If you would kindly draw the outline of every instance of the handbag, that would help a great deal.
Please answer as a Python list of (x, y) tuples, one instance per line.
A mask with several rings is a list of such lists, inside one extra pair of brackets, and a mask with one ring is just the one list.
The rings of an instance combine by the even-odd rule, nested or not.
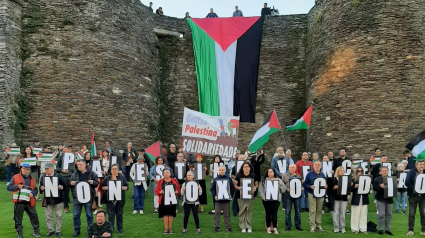
[(42, 207), (47, 207), (47, 201), (46, 197), (44, 197), (42, 203)]

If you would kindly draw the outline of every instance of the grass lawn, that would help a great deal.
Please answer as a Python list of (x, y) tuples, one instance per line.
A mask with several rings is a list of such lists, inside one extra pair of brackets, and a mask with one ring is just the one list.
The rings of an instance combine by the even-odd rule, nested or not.
[[(156, 237), (163, 236), (163, 224), (156, 214), (152, 214), (153, 210), (153, 197), (151, 193), (146, 197), (145, 204), (144, 215), (132, 215), (133, 203), (131, 199), (131, 188), (127, 194), (127, 200), (124, 210), (124, 234), (120, 235), (115, 229), (113, 237), (146, 237), (144, 236)], [(221, 216), (221, 231), (217, 234), (213, 234), (214, 226), (214, 220), (213, 215), (209, 215), (207, 212), (212, 210), (212, 199), (209, 195), (208, 205), (204, 207), (206, 213), (200, 215), (200, 223), (202, 234), (199, 236), (206, 237), (238, 237), (249, 236), (253, 237), (268, 236), (274, 236), (274, 234), (266, 234), (264, 226), (265, 222), (264, 215), (264, 210), (260, 199), (255, 200), (254, 214), (253, 219), (253, 234), (241, 234), (238, 228), (238, 218), (231, 217), (233, 233), (229, 234), (225, 230), (223, 218)], [(333, 224), (331, 214), (327, 213), (322, 216), (322, 226), (325, 232), (309, 233), (308, 214), (304, 213), (301, 214), (303, 233), (294, 229), (290, 231), (284, 231), (285, 227), (285, 218), (284, 214), (279, 207), (278, 219), (280, 235), (288, 237), (310, 236), (319, 237), (365, 237), (363, 233), (356, 235), (350, 231), (350, 221), (351, 215), (346, 215), (346, 234), (337, 234), (333, 233)], [(0, 182), (0, 190), (4, 191), (0, 196), (0, 210), (2, 215), (0, 216), (1, 238), (12, 237), (18, 237), (14, 228), (13, 213), (13, 203), (11, 200), (11, 193), (6, 190), (6, 182)], [(393, 210), (392, 231), (395, 237), (405, 237), (408, 230), (408, 215), (395, 214), (395, 210)], [(73, 227), (72, 208), (71, 206), (71, 212), (63, 215), (63, 222), (62, 231), (63, 237), (71, 237), (74, 231)], [(44, 208), (41, 207), (41, 202), (37, 201), (37, 210), (39, 215), (40, 227), (40, 232), (43, 238), (48, 231), (46, 226)], [(169, 236), (182, 237), (181, 233), (183, 225), (183, 213), (179, 212), (175, 218), (173, 227), (174, 235), (166, 235)], [(372, 196), (369, 199), (373, 202), (369, 206), (368, 221), (372, 221), (377, 224), (377, 217), (375, 207)], [(24, 215), (23, 223), (24, 227), (24, 237), (32, 237), (32, 228), (26, 215)], [(192, 216), (189, 221), (188, 230), (186, 237), (197, 236)], [(86, 237), (86, 221), (84, 211), (81, 217), (82, 218), (81, 237)], [(419, 210), (416, 217), (415, 237), (419, 237), (420, 229)], [(369, 233), (368, 237), (378, 237), (377, 233)]]

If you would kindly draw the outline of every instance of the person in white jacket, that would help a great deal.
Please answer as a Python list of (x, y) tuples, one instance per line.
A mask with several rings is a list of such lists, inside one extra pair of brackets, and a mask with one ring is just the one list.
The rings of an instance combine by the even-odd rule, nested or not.
[(137, 214), (138, 212), (143, 215), (144, 202), (145, 196), (145, 192), (147, 189), (147, 185), (146, 181), (147, 180), (143, 181), (136, 182), (136, 168), (137, 164), (144, 164), (144, 167), (145, 178), (148, 179), (147, 167), (146, 163), (144, 163), (144, 157), (142, 156), (138, 156), (137, 161), (137, 163), (132, 165), (130, 172), (130, 175), (133, 181), (133, 185), (134, 195), (133, 199), (134, 203), (134, 207), (133, 214)]

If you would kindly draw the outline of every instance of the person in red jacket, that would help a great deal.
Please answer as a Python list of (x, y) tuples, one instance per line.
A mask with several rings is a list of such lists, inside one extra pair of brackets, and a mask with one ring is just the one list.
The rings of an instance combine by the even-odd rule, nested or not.
[(176, 197), (180, 196), (180, 188), (177, 180), (171, 177), (170, 167), (166, 167), (163, 171), (163, 174), (164, 178), (159, 181), (155, 190), (155, 194), (159, 197), (158, 201), (159, 205), (158, 214), (159, 214), (159, 218), (163, 218), (164, 230), (164, 234), (173, 234), (172, 227), (174, 217), (176, 217), (176, 204), (165, 205), (165, 198), (163, 195), (165, 191), (165, 186), (168, 185), (174, 185)]
[[(302, 177), (304, 183), (304, 178), (302, 175), (302, 166), (310, 166), (310, 170), (311, 169), (313, 168), (313, 164), (312, 162), (308, 160), (308, 154), (307, 152), (303, 152), (302, 157), (302, 159), (296, 162), (296, 173), (300, 176)], [(302, 191), (301, 200), (301, 212), (309, 212), (308, 193), (304, 190)]]
[(30, 176), (31, 168), (29, 164), (22, 164), (20, 173), (13, 176), (8, 186), (7, 185), (7, 190), (13, 193), (12, 199), (15, 205), (14, 208), (14, 214), (15, 228), (18, 234), (18, 238), (23, 238), (23, 229), (22, 222), (24, 211), (26, 212), (29, 218), (34, 230), (33, 236), (37, 237), (41, 237), (39, 233), (39, 221), (38, 216), (35, 205), (36, 205), (36, 201), (34, 196), (37, 195), (37, 190), (34, 178)]

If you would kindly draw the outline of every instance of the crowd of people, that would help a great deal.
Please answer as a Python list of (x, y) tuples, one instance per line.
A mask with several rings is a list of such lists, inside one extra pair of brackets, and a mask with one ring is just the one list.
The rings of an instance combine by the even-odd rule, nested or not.
[[(264, 207), (267, 233), (279, 234), (277, 221), (280, 204), (285, 215), (285, 231), (292, 230), (291, 212), (293, 208), (295, 230), (302, 231), (300, 213), (308, 211), (310, 232), (323, 232), (322, 223), (322, 215), (327, 207), (333, 218), (333, 233), (347, 233), (345, 218), (351, 207), (351, 231), (357, 234), (361, 232), (367, 234), (367, 219), (369, 200), (369, 194), (359, 194), (359, 178), (364, 174), (372, 178), (371, 189), (374, 195), (378, 217), (378, 233), (391, 235), (392, 207), (395, 199), (397, 213), (405, 214), (409, 196), (408, 236), (413, 236), (416, 209), (419, 205), (422, 229), (420, 234), (425, 236), (425, 195), (415, 192), (415, 181), (417, 174), (423, 174), (424, 161), (415, 161), (408, 150), (404, 153), (404, 159), (394, 164), (392, 168), (386, 166), (387, 158), (377, 147), (369, 162), (370, 166), (367, 172), (356, 161), (361, 159), (359, 154), (355, 154), (349, 159), (344, 149), (340, 149), (338, 158), (330, 151), (320, 159), (318, 153), (303, 152), (300, 160), (293, 159), (291, 150), (278, 147), (265, 174), (261, 174), (261, 165), (268, 161), (262, 151), (251, 154), (237, 152), (235, 158), (223, 160), (220, 155), (213, 156), (209, 170), (203, 155), (182, 154), (172, 143), (167, 151), (162, 147), (162, 155), (151, 161), (142, 149), (137, 151), (129, 141), (122, 154), (122, 162), (112, 161), (116, 153), (107, 141), (98, 156), (92, 156), (87, 146), (83, 145), (75, 155), (83, 154), (83, 158), (75, 159), (75, 164), (66, 167), (66, 154), (73, 153), (71, 144), (60, 146), (54, 154), (56, 164), (47, 162), (42, 165), (38, 163), (34, 166), (21, 162), (21, 158), (36, 157), (31, 150), (35, 147), (40, 147), (40, 143), (37, 139), (34, 145), (25, 147), (23, 155), (10, 155), (6, 153), (7, 175), (7, 190), (12, 192), (12, 199), (15, 204), (14, 213), (15, 227), (19, 237), (23, 237), (22, 217), (25, 211), (28, 215), (36, 237), (40, 237), (38, 216), (35, 206), (37, 200), (41, 200), (45, 211), (48, 233), (46, 237), (56, 236), (61, 237), (62, 214), (70, 211), (70, 190), (73, 204), (74, 237), (81, 235), (81, 210), (85, 209), (88, 237), (111, 237), (115, 227), (120, 234), (124, 233), (123, 218), (126, 191), (132, 186), (133, 214), (144, 214), (145, 194), (150, 190), (152, 194), (153, 213), (163, 220), (164, 234), (173, 234), (173, 222), (179, 210), (179, 200), (184, 213), (182, 234), (186, 234), (191, 213), (194, 219), (197, 234), (201, 235), (199, 213), (204, 213), (204, 207), (207, 203), (207, 196), (212, 196), (214, 208), (210, 213), (214, 215), (214, 233), (220, 232), (220, 216), (224, 217), (225, 231), (232, 232), (230, 220), (231, 214), (238, 217), (239, 230), (243, 233), (253, 233), (252, 220), (254, 209), (254, 201), (258, 196)], [(393, 197), (385, 193), (388, 177), (401, 178), (401, 174), (407, 172), (404, 188), (398, 188)], [(350, 168), (352, 178), (348, 194), (342, 194), (339, 187), (341, 180), (347, 173)], [(185, 192), (189, 182), (196, 180), (197, 200), (190, 200)], [(46, 189), (52, 186), (47, 178), (57, 177), (58, 196), (47, 196)], [(269, 182), (278, 184), (278, 198), (274, 199), (267, 198)], [(316, 196), (316, 180), (321, 178), (326, 179), (326, 184), (320, 188), (326, 190), (326, 196)], [(292, 195), (292, 180), (302, 180), (301, 192), (299, 197)], [(110, 196), (111, 185), (119, 183), (120, 196)], [(325, 175), (324, 162), (332, 162), (331, 177)], [(198, 179), (199, 173), (211, 176), (211, 186), (207, 189), (204, 177)], [(85, 183), (90, 194), (88, 199), (79, 192)], [(176, 199), (174, 203), (169, 201), (170, 191), (165, 188), (170, 185), (173, 187), (172, 192)], [(248, 186), (252, 196), (246, 199), (247, 180), (254, 182)], [(184, 176), (181, 176), (177, 165), (184, 162)], [(45, 145), (42, 151), (51, 151), (51, 146)], [(100, 164), (100, 171), (95, 170), (96, 164)], [(145, 179), (139, 180), (141, 170)], [(227, 193), (221, 190), (222, 186), (227, 187)], [(351, 167), (347, 168), (347, 161), (351, 161)], [(376, 158), (380, 158), (379, 162), (373, 163)], [(93, 224), (93, 215), (97, 216)], [(104, 220), (108, 213), (108, 221)], [(42, 200), (39, 194), (44, 194)]]
[[(272, 15), (272, 9), (268, 7), (267, 3), (264, 3), (264, 6), (261, 10), (261, 16), (265, 16)], [(243, 14), (241, 10), (239, 10), (238, 6), (235, 6), (235, 10), (232, 15), (234, 17), (243, 17)], [(214, 12), (213, 8), (210, 8), (210, 12), (207, 14), (206, 18), (218, 18), (219, 16)], [(164, 14), (162, 7), (160, 7), (154, 12), (158, 15), (161, 16), (165, 15)], [(150, 2), (148, 7), (153, 13), (153, 4), (154, 3)], [(191, 18), (189, 12), (186, 12), (185, 15), (184, 19), (189, 18)]]

